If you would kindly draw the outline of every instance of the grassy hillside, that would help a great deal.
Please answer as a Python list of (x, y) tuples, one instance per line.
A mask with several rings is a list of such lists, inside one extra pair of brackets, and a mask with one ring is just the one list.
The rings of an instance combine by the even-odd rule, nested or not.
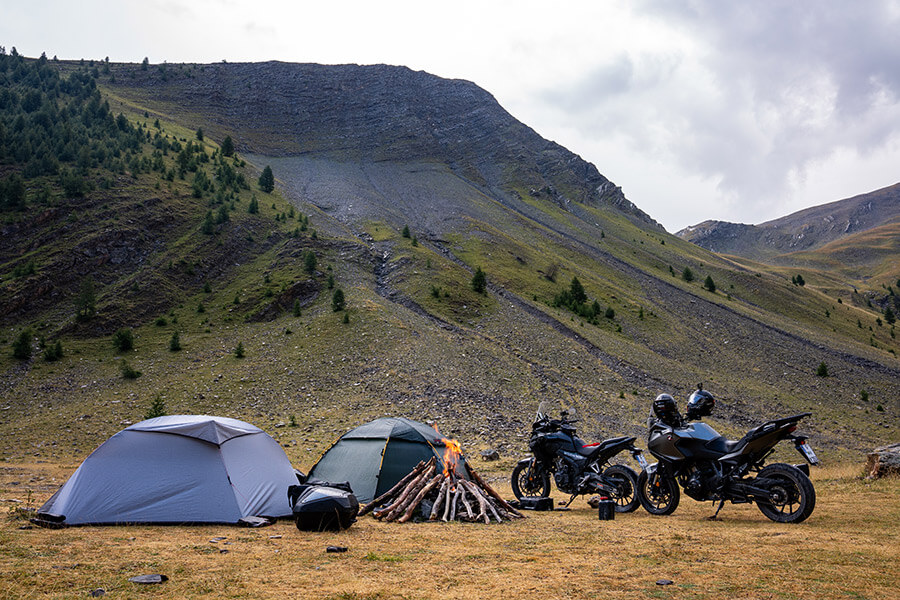
[[(161, 403), (168, 413), (213, 413), (245, 419), (275, 435), (296, 464), (307, 469), (338, 434), (365, 421), (389, 414), (434, 422), (472, 449), (495, 447), (509, 457), (520, 454), (534, 408), (546, 398), (579, 408), (585, 438), (643, 433), (650, 400), (663, 390), (684, 397), (699, 380), (721, 400), (713, 424), (728, 436), (780, 414), (810, 410), (816, 415), (804, 424), (827, 459), (852, 458), (897, 436), (898, 343), (878, 308), (829, 295), (814, 277), (806, 287), (790, 283), (793, 273), (722, 257), (667, 234), (622, 203), (577, 200), (570, 180), (533, 157), (522, 170), (503, 153), (496, 164), (466, 156), (467, 167), (414, 153), (379, 161), (313, 151), (297, 156), (266, 133), (287, 119), (285, 98), (241, 106), (240, 120), (205, 103), (195, 90), (209, 88), (202, 66), (179, 66), (180, 78), (169, 77), (168, 66), (50, 63), (62, 77), (91, 80), (110, 119), (138, 141), (113, 163), (59, 163), (89, 183), (82, 195), (66, 194), (56, 173), (24, 177), (26, 163), (6, 156), (1, 169), (28, 182), (24, 206), (6, 207), (0, 249), (2, 318), (0, 457), (61, 460), (83, 456), (109, 436)], [(266, 80), (230, 81), (228, 67), (216, 67), (216, 83), (264, 97), (273, 84)], [(163, 98), (178, 97), (179, 85), (190, 86), (182, 104), (157, 100), (142, 81), (153, 77), (167, 84)], [(84, 281), (93, 282), (95, 313), (79, 319)], [(275, 171), (276, 191), (261, 191), (256, 179), (267, 164)], [(131, 331), (134, 349), (115, 348), (112, 337), (122, 327)], [(564, 301), (575, 277), (584, 286), (585, 303)], [(471, 289), (472, 275), (479, 267), (488, 275), (485, 295)], [(31, 357), (13, 358), (13, 346), (25, 330)], [(64, 355), (55, 361), (42, 355), (59, 341)], [(333, 310), (334, 290), (345, 295), (345, 309)], [(307, 99), (302, 118), (316, 118), (315, 103)], [(227, 136), (239, 152), (226, 157), (221, 148)], [(61, 93), (56, 107), (77, 102)], [(521, 141), (520, 152), (542, 152)], [(830, 377), (815, 375), (824, 361)], [(181, 350), (169, 349), (177, 331)]]

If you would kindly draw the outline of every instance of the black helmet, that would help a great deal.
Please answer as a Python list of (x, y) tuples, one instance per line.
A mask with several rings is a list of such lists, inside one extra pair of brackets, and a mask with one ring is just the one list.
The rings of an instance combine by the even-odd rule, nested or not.
[(699, 385), (698, 389), (692, 393), (688, 400), (686, 417), (690, 420), (695, 420), (711, 414), (715, 404), (715, 400), (712, 394), (702, 389)]
[(664, 423), (672, 427), (678, 427), (681, 423), (681, 416), (678, 411), (675, 399), (670, 394), (664, 393), (657, 396), (653, 403), (653, 411), (655, 416)]

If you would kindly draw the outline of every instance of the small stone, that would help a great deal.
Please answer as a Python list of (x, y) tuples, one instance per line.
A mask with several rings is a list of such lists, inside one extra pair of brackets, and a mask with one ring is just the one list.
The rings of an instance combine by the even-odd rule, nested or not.
[(91, 597), (100, 597), (105, 595), (106, 593), (105, 589), (101, 588), (98, 588), (91, 591), (90, 594)]
[(348, 548), (347, 547), (337, 546), (329, 546), (327, 547), (326, 548), (326, 552), (329, 553), (340, 553), (347, 552)]
[(483, 461), (495, 461), (500, 459), (500, 455), (497, 449), (489, 449), (481, 451), (481, 456)]
[(659, 579), (661, 580), (657, 580), (656, 584), (660, 586), (664, 586), (671, 585), (674, 583), (672, 580), (664, 579)]

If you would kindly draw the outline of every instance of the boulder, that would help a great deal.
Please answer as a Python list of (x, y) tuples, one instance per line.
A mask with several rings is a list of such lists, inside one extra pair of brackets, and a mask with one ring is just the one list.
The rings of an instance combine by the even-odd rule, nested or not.
[(877, 448), (867, 456), (867, 478), (874, 479), (889, 475), (900, 475), (900, 443), (896, 443)]

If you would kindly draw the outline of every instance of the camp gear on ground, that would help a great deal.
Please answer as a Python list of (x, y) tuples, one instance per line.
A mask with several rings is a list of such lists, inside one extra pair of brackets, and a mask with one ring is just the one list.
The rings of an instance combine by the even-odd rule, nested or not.
[(608, 498), (601, 498), (598, 502), (598, 516), (599, 520), (613, 520), (615, 517), (616, 507), (616, 503), (612, 500)]
[[(727, 500), (733, 503), (755, 502), (766, 517), (777, 522), (799, 523), (809, 517), (815, 506), (815, 489), (809, 478), (809, 464), (794, 465), (778, 463), (765, 466), (765, 460), (780, 441), (791, 440), (810, 465), (819, 461), (807, 442), (807, 437), (793, 434), (800, 420), (812, 414), (803, 413), (767, 422), (752, 429), (738, 441), (728, 440), (706, 424), (685, 422), (676, 426), (651, 416), (647, 450), (660, 461), (649, 466), (639, 475), (637, 495), (642, 505), (652, 514), (665, 515), (673, 513), (680, 500), (680, 485), (688, 496), (700, 501), (719, 501), (716, 516)], [(708, 414), (714, 404), (711, 395), (698, 389), (691, 397), (692, 410), (688, 410), (688, 418)]]
[[(427, 462), (433, 455), (443, 468), (444, 437), (432, 427), (409, 419), (388, 417), (376, 420), (358, 427), (342, 435), (319, 460), (309, 473), (309, 477), (329, 481), (345, 481), (349, 482), (358, 500), (365, 505), (389, 490), (422, 461)], [(465, 464), (465, 459), (460, 457), (461, 464)]]
[(298, 483), (294, 470), (279, 444), (259, 428), (239, 420), (214, 416), (176, 415), (159, 417), (137, 423), (114, 435), (95, 450), (66, 482), (38, 511), (38, 520), (59, 525), (148, 523), (236, 523), (244, 517), (289, 517), (292, 513), (285, 493), (289, 485)]
[(640, 463), (643, 459), (642, 451), (634, 446), (635, 437), (618, 437), (590, 444), (586, 443), (576, 435), (575, 420), (573, 411), (563, 411), (561, 419), (553, 419), (549, 417), (550, 407), (548, 402), (542, 402), (532, 426), (532, 430), (529, 447), (534, 457), (521, 460), (513, 470), (511, 484), (514, 495), (519, 499), (526, 497), (548, 497), (550, 492), (550, 475), (552, 474), (559, 490), (571, 495), (566, 507), (579, 495), (599, 493), (612, 498), (616, 503), (618, 512), (632, 512), (639, 504), (635, 494), (637, 474), (625, 465), (610, 465), (610, 460), (620, 452), (627, 451)]
[(293, 485), (288, 488), (288, 496), (297, 528), (304, 531), (314, 531), (341, 530), (349, 527), (356, 521), (356, 517), (359, 511), (359, 503), (349, 486), (345, 483), (339, 484), (332, 484), (325, 482), (308, 481), (303, 484)]

